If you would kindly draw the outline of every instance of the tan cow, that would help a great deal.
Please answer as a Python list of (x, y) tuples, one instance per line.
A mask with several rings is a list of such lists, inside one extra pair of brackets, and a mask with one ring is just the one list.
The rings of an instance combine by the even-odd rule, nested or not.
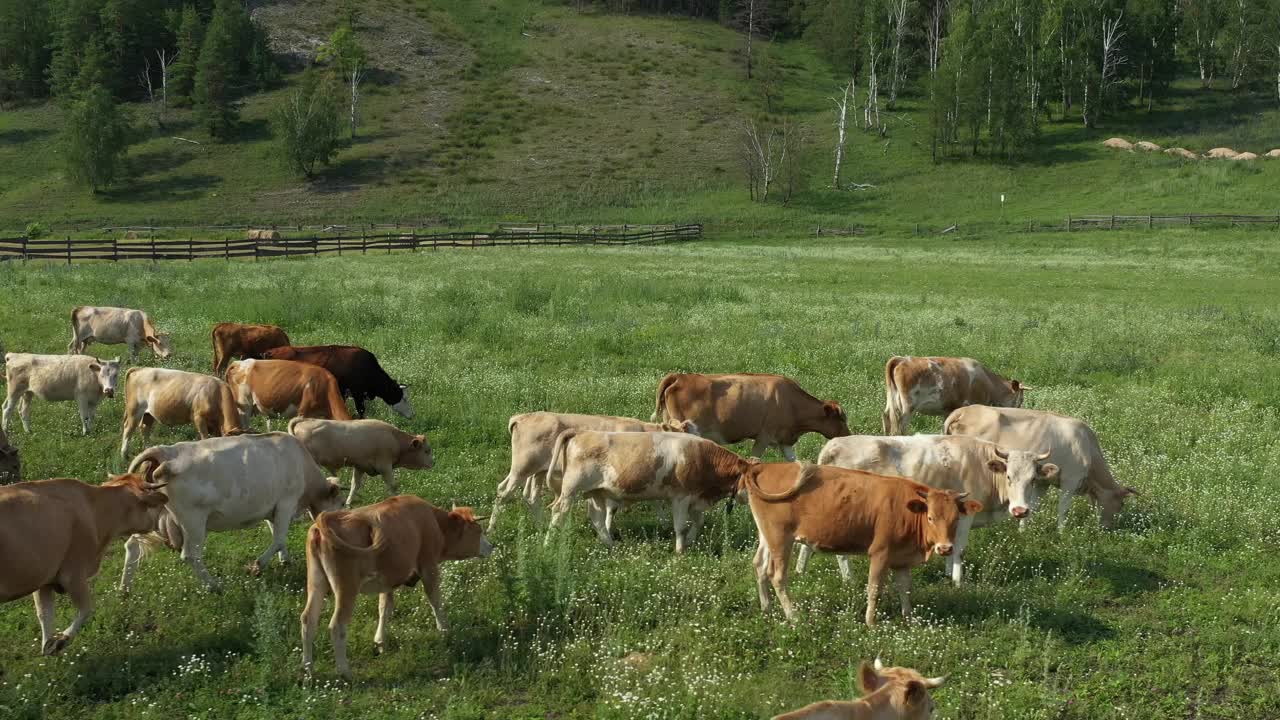
[(394, 468), (425, 470), (433, 468), (432, 450), (425, 436), (406, 433), (386, 422), (371, 419), (357, 420), (335, 420), (295, 418), (288, 423), (288, 432), (302, 442), (320, 466), (335, 474), (342, 468), (351, 466), (354, 470), (353, 482), (345, 506), (350, 507), (363, 482), (365, 475), (380, 475), (389, 493), (394, 495), (399, 491), (394, 476)]
[(113, 307), (78, 306), (71, 311), (72, 339), (68, 346), (68, 352), (72, 354), (83, 354), (87, 345), (94, 341), (104, 344), (127, 344), (131, 358), (136, 359), (140, 347), (145, 343), (158, 358), (167, 358), (171, 353), (170, 334), (157, 332), (148, 315), (141, 310)]
[[(1097, 506), (1102, 525), (1107, 528), (1113, 528), (1116, 514), (1122, 509), (1124, 499), (1138, 492), (1132, 488), (1120, 485), (1115, 479), (1092, 428), (1079, 419), (1039, 410), (971, 406), (953, 411), (944, 424), (944, 432), (949, 435), (968, 435), (996, 442), (1005, 448), (1014, 448), (1040, 452), (1044, 449), (1051, 449), (1049, 459), (1059, 468), (1058, 483), (1061, 489), (1058, 510), (1058, 528), (1062, 531), (1074, 495), (1083, 490)], [(1032, 492), (1031, 509), (1039, 502), (1039, 492)]]
[(97, 408), (103, 397), (113, 398), (118, 378), (119, 358), (104, 361), (88, 356), (43, 355), (19, 353), (9, 353), (5, 355), (6, 365), (7, 395), (0, 416), (0, 430), (7, 430), (13, 408), (17, 407), (25, 432), (31, 432), (30, 408), (33, 397), (56, 402), (73, 401), (77, 403), (84, 436), (88, 435), (94, 422)]
[(878, 657), (873, 665), (860, 664), (859, 683), (864, 696), (856, 701), (819, 701), (794, 711), (775, 716), (772, 720), (928, 720), (933, 716), (934, 704), (928, 691), (942, 686), (946, 677), (927, 678), (914, 669), (903, 667), (884, 667)]
[(228, 368), (226, 378), (234, 393), (242, 414), (242, 423), (248, 427), (255, 412), (274, 417), (291, 418), (295, 416), (347, 420), (351, 418), (334, 376), (323, 368), (306, 363), (286, 360), (261, 360), (250, 359), (233, 362)]
[[(552, 506), (552, 528), (560, 527), (575, 497), (581, 495), (615, 505), (647, 500), (670, 499), (677, 552), (681, 553), (695, 540), (702, 526), (705, 510), (721, 499), (732, 496), (744, 471), (756, 462), (744, 459), (712, 442), (686, 433), (658, 432), (606, 432), (569, 430), (558, 436), (548, 472), (548, 483), (555, 487), (559, 475), (559, 496)], [(611, 529), (597, 507), (592, 507), (591, 520), (601, 540), (608, 546), (613, 542)]]
[(221, 376), (233, 359), (257, 359), (264, 351), (278, 347), (288, 347), (291, 343), (284, 330), (274, 325), (221, 322), (214, 325), (211, 335), (213, 350), (213, 373)]
[[(32, 594), (41, 628), (43, 655), (60, 653), (83, 627), (94, 609), (90, 580), (98, 574), (103, 556), (112, 541), (150, 528), (153, 511), (167, 501), (167, 497), (146, 483), (140, 475), (112, 475), (99, 487), (68, 478), (26, 482), (0, 487), (0, 604)], [(55, 633), (55, 593), (69, 595), (78, 612), (68, 629)]]
[(20, 458), (18, 449), (10, 444), (4, 431), (0, 428), (0, 485), (21, 481), (21, 471)]
[(796, 381), (779, 375), (755, 374), (710, 375), (686, 373), (666, 375), (658, 386), (654, 413), (651, 420), (668, 422), (693, 421), (701, 436), (722, 444), (732, 444), (751, 438), (754, 442), (750, 455), (760, 458), (770, 446), (776, 446), (788, 460), (795, 460), (794, 445), (804, 433), (816, 432), (829, 439), (850, 434), (845, 413), (837, 402), (819, 400), (802, 389)]
[(885, 371), (886, 404), (882, 416), (883, 432), (887, 435), (905, 434), (914, 413), (944, 417), (956, 408), (974, 404), (1021, 408), (1025, 391), (1031, 389), (1016, 380), (1008, 380), (971, 358), (893, 356), (886, 362)]
[(421, 580), (440, 632), (448, 629), (440, 591), (440, 562), (490, 556), (493, 547), (484, 536), (483, 529), (470, 508), (457, 508), (447, 512), (415, 496), (401, 495), (354, 510), (327, 512), (318, 516), (308, 532), (306, 543), (307, 575), (307, 600), (301, 616), (304, 672), (309, 676), (313, 669), (314, 643), (319, 621), (329, 590), (335, 594), (334, 611), (329, 625), (338, 673), (349, 679), (351, 674), (346, 652), (347, 630), (359, 594), (379, 594), (379, 616), (374, 642), (379, 653), (385, 649), (387, 626), (393, 613), (395, 588), (414, 585)]
[(130, 440), (141, 425), (144, 446), (149, 445), (151, 432), (156, 422), (168, 426), (193, 424), (201, 439), (243, 433), (240, 413), (230, 386), (216, 377), (171, 369), (134, 367), (126, 372), (124, 424), (122, 432), (121, 457), (126, 457)]
[(822, 552), (869, 555), (868, 600), (865, 622), (874, 625), (878, 595), (887, 571), (892, 569), (904, 617), (910, 617), (911, 569), (936, 555), (950, 555), (960, 517), (981, 512), (982, 504), (954, 491), (936, 489), (907, 479), (821, 465), (774, 463), (757, 465), (741, 477), (760, 537), (754, 561), (761, 609), (767, 612), (771, 604), (768, 586), (771, 582), (788, 621), (796, 616), (788, 591), (791, 550), (797, 540)]
[[(687, 421), (680, 423), (647, 423), (633, 418), (546, 412), (540, 411), (515, 415), (509, 419), (508, 429), (511, 440), (511, 463), (509, 472), (497, 489), (495, 504), (489, 520), (488, 531), (493, 531), (501, 507), (523, 489), (526, 501), (539, 519), (542, 507), (541, 498), (556, 439), (562, 432), (591, 430), (605, 432), (685, 432), (697, 435), (696, 424)], [(550, 492), (558, 495), (559, 487), (553, 487)]]

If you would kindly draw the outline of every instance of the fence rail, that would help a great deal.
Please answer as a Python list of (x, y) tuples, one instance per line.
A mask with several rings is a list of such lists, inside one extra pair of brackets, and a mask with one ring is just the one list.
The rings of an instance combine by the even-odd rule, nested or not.
[(1065, 225), (1068, 231), (1087, 229), (1109, 229), (1139, 227), (1213, 225), (1273, 225), (1280, 230), (1280, 214), (1265, 215), (1217, 214), (1183, 214), (1179, 215), (1096, 215), (1068, 216)]
[(246, 259), (380, 253), (458, 248), (511, 247), (582, 245), (622, 246), (690, 241), (702, 238), (702, 224), (658, 226), (619, 226), (546, 229), (552, 226), (520, 226), (518, 232), (501, 228), (493, 232), (456, 232), (420, 233), (415, 231), (375, 234), (369, 233), (269, 239), (166, 239), (148, 238), (126, 239), (32, 239), (24, 237), (0, 238), (0, 261), (8, 260), (103, 261), (146, 260)]

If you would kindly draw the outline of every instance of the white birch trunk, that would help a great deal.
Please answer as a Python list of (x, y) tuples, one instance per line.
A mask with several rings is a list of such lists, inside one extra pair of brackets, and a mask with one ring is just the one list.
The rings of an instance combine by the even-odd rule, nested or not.
[(844, 86), (841, 99), (831, 98), (837, 109), (837, 117), (836, 121), (837, 133), (833, 179), (833, 188), (839, 189), (846, 134), (846, 122), (848, 105), (851, 96), (856, 97), (856, 77), (851, 77), (850, 81)]

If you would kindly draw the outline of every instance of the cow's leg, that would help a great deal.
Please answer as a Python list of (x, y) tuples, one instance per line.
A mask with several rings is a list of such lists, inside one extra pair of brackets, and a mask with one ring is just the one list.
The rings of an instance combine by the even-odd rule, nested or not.
[(124, 565), (118, 589), (122, 593), (127, 594), (130, 590), (133, 577), (141, 560), (145, 548), (142, 534), (134, 534), (129, 537), (125, 544), (125, 554)]
[(875, 625), (875, 617), (879, 594), (887, 568), (887, 550), (874, 548), (869, 552), (870, 558), (867, 591), (867, 605), (865, 621), (868, 626)]
[(41, 644), (42, 650), (51, 646), (55, 632), (55, 594), (51, 587), (45, 586), (32, 593), (36, 613), (41, 629)]
[(358, 583), (344, 582), (339, 582), (334, 584), (335, 607), (329, 626), (337, 670), (346, 680), (351, 680), (352, 676), (347, 656), (347, 643), (348, 627), (352, 618), (358, 596)]
[(771, 605), (771, 598), (767, 576), (767, 570), (768, 554), (765, 539), (761, 535), (758, 539), (757, 549), (753, 561), (753, 565), (756, 575), (758, 594), (762, 612), (767, 613)]
[(345, 506), (349, 508), (353, 505), (355, 498), (363, 484), (364, 478), (364, 474), (360, 468), (354, 468), (352, 483)]
[(795, 619), (795, 610), (788, 592), (790, 554), (794, 538), (786, 538), (781, 542), (770, 544), (777, 549), (776, 553), (771, 551), (766, 553), (766, 557), (770, 581), (782, 607), (784, 614), (789, 622)]
[(394, 474), (394, 469), (392, 465), (387, 465), (380, 469), (380, 473), (386, 489), (387, 497), (398, 495), (398, 486)]
[(513, 467), (497, 488), (495, 501), (487, 527), (487, 532), (493, 532), (500, 511), (503, 505), (510, 502), (517, 492), (521, 488), (520, 479)]
[(970, 530), (975, 518), (971, 515), (962, 515), (957, 524), (952, 552), (948, 559), (948, 566), (954, 586), (960, 586), (963, 576), (963, 557), (967, 544)]
[(592, 497), (587, 502), (588, 518), (600, 541), (607, 546), (612, 546), (613, 540), (609, 525), (609, 512), (605, 501), (601, 499)]
[(420, 576), (423, 582), (424, 591), (432, 608), (438, 630), (444, 632), (448, 630), (448, 624), (441, 598), (440, 583), (440, 575), (438, 567), (432, 565), (420, 568)]
[(15, 385), (11, 383), (3, 405), (0, 409), (0, 430), (7, 431), (15, 404), (20, 406), (22, 394)]
[(689, 525), (686, 534), (686, 541), (687, 545), (692, 545), (697, 539), (701, 531), (705, 521), (705, 510), (701, 508), (691, 506), (689, 512)]
[(386, 648), (386, 630), (394, 610), (394, 595), (393, 591), (388, 591), (380, 594), (379, 599), (379, 611), (378, 622), (374, 638), (375, 652), (379, 654), (383, 653)]
[(675, 537), (676, 554), (683, 554), (686, 548), (685, 530), (688, 523), (689, 506), (690, 502), (687, 497), (676, 497), (671, 500), (672, 520)]
[(303, 648), (303, 666), (305, 675), (310, 676), (313, 670), (314, 656), (314, 642), (325, 601), (330, 585), (320, 555), (317, 529), (308, 532), (307, 547), (306, 600), (300, 619)]
[(1064, 479), (1061, 484), (1061, 490), (1058, 505), (1058, 530), (1060, 533), (1064, 531), (1066, 526), (1066, 522), (1074, 496), (1078, 492), (1080, 485), (1079, 481), (1072, 482)]
[(88, 436), (92, 428), (96, 411), (96, 405), (92, 403), (88, 397), (77, 397), (80, 418), (82, 421), (82, 430), (84, 435)]
[(142, 421), (141, 415), (132, 409), (126, 409), (123, 420), (121, 445), (120, 454), (122, 458), (126, 458), (130, 439)]
[(808, 562), (814, 551), (812, 547), (807, 544), (798, 542), (797, 560), (795, 569), (797, 573), (804, 573)]
[(221, 591), (219, 583), (212, 577), (204, 563), (202, 557), (207, 531), (205, 518), (199, 517), (180, 522), (183, 532), (183, 540), (181, 554), (181, 558), (191, 566), (198, 579), (203, 583), (208, 591), (212, 593), (217, 593)]
[(780, 451), (788, 462), (796, 462), (797, 458), (793, 445), (785, 445), (779, 444), (778, 447)]
[(353, 394), (353, 398), (358, 418), (363, 419), (366, 417), (366, 399), (364, 395), (360, 394)]
[(910, 597), (912, 589), (912, 581), (910, 568), (900, 568), (893, 571), (893, 582), (898, 591), (900, 599), (902, 614), (905, 619), (909, 619), (912, 614), (912, 607)]
[(754, 440), (750, 453), (750, 456), (758, 458), (762, 457), (771, 443), (759, 438)]
[(19, 408), (20, 419), (25, 432), (31, 433), (31, 418), (30, 414), (32, 402), (34, 394), (29, 391), (21, 395), (19, 399)]
[(77, 614), (71, 625), (45, 643), (43, 647), (43, 655), (56, 655), (66, 648), (83, 627), (93, 613), (94, 606), (93, 597), (87, 578), (79, 576), (63, 580), (63, 587), (77, 609)]
[(543, 490), (547, 482), (547, 472), (541, 472), (531, 475), (526, 485), (525, 497), (533, 520), (536, 525), (541, 525), (544, 521), (544, 507), (541, 499)]
[(266, 521), (272, 535), (272, 541), (262, 555), (259, 556), (250, 568), (250, 572), (255, 576), (260, 575), (270, 561), (272, 555), (278, 553), (281, 564), (285, 564), (287, 560), (287, 536), (289, 527), (296, 505), (291, 507), (285, 502), (276, 507), (273, 518)]

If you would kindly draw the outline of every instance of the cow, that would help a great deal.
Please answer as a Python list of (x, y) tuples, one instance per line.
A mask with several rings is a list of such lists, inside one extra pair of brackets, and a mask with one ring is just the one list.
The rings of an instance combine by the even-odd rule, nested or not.
[(170, 334), (157, 332), (148, 315), (141, 310), (113, 307), (78, 306), (71, 311), (72, 339), (68, 346), (68, 354), (83, 354), (87, 345), (94, 341), (104, 344), (127, 344), (131, 359), (136, 359), (140, 348), (144, 343), (160, 359), (168, 358), (171, 353)]
[[(0, 488), (0, 604), (32, 594), (41, 630), (43, 655), (54, 655), (65, 649), (84, 626), (94, 609), (90, 580), (97, 575), (105, 552), (112, 541), (149, 528), (153, 514), (168, 498), (137, 474), (109, 475), (106, 482), (98, 486), (64, 478), (17, 483)], [(68, 629), (55, 633), (55, 593), (69, 595), (78, 612)]]
[[(854, 436), (832, 439), (821, 450), (818, 463), (843, 468), (908, 478), (934, 488), (963, 492), (983, 505), (983, 512), (961, 517), (956, 530), (953, 552), (947, 556), (947, 572), (957, 586), (963, 577), (963, 559), (971, 527), (982, 527), (1010, 517), (1024, 520), (1029, 516), (1035, 486), (1046, 484), (1057, 477), (1058, 467), (1048, 462), (1050, 450), (1034, 451), (1006, 449), (992, 442), (967, 436), (915, 435), (911, 436)], [(796, 571), (802, 571), (813, 549), (801, 546)], [(839, 556), (842, 577), (849, 578), (848, 557)]]
[[(1006, 448), (1016, 448), (1037, 451), (1041, 448), (1051, 448), (1049, 459), (1059, 467), (1058, 484), (1061, 490), (1058, 507), (1058, 531), (1065, 529), (1066, 519), (1074, 495), (1084, 490), (1098, 509), (1102, 526), (1109, 529), (1114, 527), (1115, 517), (1122, 510), (1124, 499), (1139, 492), (1117, 482), (1103, 453), (1096, 435), (1092, 428), (1082, 420), (1045, 411), (1015, 408), (1000, 408), (975, 405), (954, 410), (944, 422), (944, 433), (950, 435), (969, 435), (995, 442)], [(1040, 498), (1039, 492), (1030, 497), (1030, 509), (1034, 509)]]
[(440, 591), (440, 562), (490, 556), (493, 550), (471, 508), (455, 508), (447, 512), (413, 495), (400, 495), (360, 509), (321, 513), (308, 531), (306, 540), (307, 596), (301, 619), (304, 670), (308, 677), (312, 674), (315, 638), (328, 591), (335, 593), (334, 611), (329, 625), (338, 672), (349, 680), (352, 676), (346, 653), (347, 630), (359, 594), (379, 594), (379, 617), (374, 639), (377, 652), (385, 650), (388, 624), (393, 613), (395, 588), (414, 585), (421, 579), (439, 631), (447, 631), (448, 627)]
[(286, 540), (290, 521), (304, 510), (313, 516), (342, 506), (342, 489), (335, 478), (328, 479), (299, 440), (283, 432), (205, 439), (149, 448), (136, 456), (129, 465), (129, 472), (141, 474), (150, 482), (163, 484), (170, 503), (154, 520), (150, 535), (134, 534), (126, 544), (126, 558), (119, 589), (127, 593), (145, 546), (162, 543), (181, 550), (181, 556), (208, 590), (217, 593), (221, 587), (209, 573), (202, 559), (206, 536), (209, 531), (239, 530), (265, 520), (272, 533), (272, 542), (250, 567), (251, 574), (259, 575), (276, 552), (282, 564), (287, 561)]
[(794, 711), (774, 716), (773, 720), (928, 720), (933, 716), (934, 704), (928, 691), (942, 686), (947, 677), (927, 678), (914, 669), (903, 667), (884, 667), (878, 657), (873, 664), (861, 663), (859, 674), (859, 683), (864, 696), (856, 701), (819, 701)]
[(334, 375), (343, 396), (349, 395), (353, 398), (358, 416), (364, 418), (366, 413), (366, 399), (381, 398), (393, 411), (406, 418), (412, 418), (414, 413), (406, 392), (408, 387), (393, 380), (380, 365), (375, 355), (367, 350), (356, 346), (325, 345), (324, 346), (280, 347), (262, 353), (263, 359), (290, 360), (308, 363), (324, 368)]
[(937, 489), (906, 479), (823, 465), (772, 463), (757, 465), (745, 472), (741, 480), (758, 530), (759, 542), (754, 561), (761, 610), (767, 612), (771, 604), (768, 585), (772, 584), (788, 621), (794, 620), (795, 612), (787, 591), (793, 542), (798, 540), (823, 552), (842, 554), (867, 554), (870, 558), (865, 623), (874, 626), (878, 595), (887, 571), (893, 569), (904, 618), (910, 616), (911, 569), (936, 554), (944, 556), (951, 554), (960, 517), (981, 512), (982, 504), (957, 491)]
[(259, 413), (271, 417), (312, 417), (350, 421), (351, 417), (333, 375), (323, 368), (305, 363), (286, 360), (258, 360), (250, 359), (232, 362), (227, 371), (226, 379), (234, 394), (242, 415), (242, 424), (248, 427), (254, 414)]
[(13, 409), (16, 405), (25, 431), (31, 433), (30, 408), (33, 397), (55, 402), (72, 401), (77, 402), (84, 435), (88, 435), (92, 428), (98, 406), (103, 397), (113, 398), (118, 378), (120, 362), (118, 357), (107, 362), (90, 356), (43, 355), (19, 353), (9, 353), (5, 355), (7, 394), (0, 416), (0, 430), (7, 430)]
[[(535, 513), (541, 510), (541, 494), (557, 437), (566, 430), (592, 430), (606, 432), (654, 432), (665, 431), (698, 434), (695, 423), (686, 421), (679, 423), (647, 423), (633, 418), (546, 412), (539, 411), (515, 415), (510, 418), (507, 426), (511, 441), (511, 463), (509, 472), (497, 489), (495, 504), (489, 520), (488, 531), (493, 532), (501, 506), (510, 501), (523, 487), (526, 500)], [(557, 495), (559, 488), (551, 488)]]
[(20, 458), (18, 449), (10, 444), (4, 431), (0, 429), (0, 485), (21, 481), (21, 469)]
[(213, 327), (211, 337), (213, 348), (213, 374), (221, 376), (233, 359), (259, 359), (266, 350), (290, 345), (290, 341), (284, 330), (274, 325), (220, 322)]
[(1007, 407), (1022, 407), (1025, 391), (1031, 389), (1016, 380), (1009, 380), (993, 372), (972, 358), (893, 356), (887, 362), (885, 368), (886, 405), (881, 417), (884, 435), (904, 435), (914, 413), (944, 417), (956, 408), (977, 404)]
[(150, 445), (150, 434), (156, 422), (167, 426), (193, 424), (201, 439), (239, 434), (244, 431), (238, 406), (229, 384), (215, 377), (172, 369), (133, 367), (125, 373), (125, 406), (120, 455), (127, 458), (129, 441), (140, 426), (144, 445)]
[(288, 432), (300, 440), (320, 466), (335, 474), (343, 467), (354, 468), (353, 481), (345, 505), (351, 507), (366, 475), (380, 475), (389, 493), (394, 495), (399, 491), (394, 476), (394, 468), (425, 470), (433, 468), (433, 451), (425, 436), (406, 433), (386, 422), (372, 419), (346, 421), (304, 418), (293, 418), (288, 425)]
[(845, 411), (836, 402), (819, 400), (802, 389), (796, 381), (779, 375), (755, 374), (708, 375), (692, 373), (666, 375), (658, 386), (652, 421), (676, 422), (688, 420), (694, 422), (701, 436), (722, 444), (731, 444), (750, 439), (754, 441), (750, 454), (759, 458), (771, 446), (776, 446), (788, 460), (795, 461), (794, 445), (803, 434), (815, 431), (828, 439), (850, 435)]
[[(548, 468), (548, 485), (560, 487), (558, 497), (552, 506), (552, 528), (560, 527), (577, 494), (615, 505), (646, 500), (667, 499), (671, 500), (676, 552), (681, 553), (695, 540), (702, 526), (706, 509), (735, 492), (740, 477), (755, 461), (748, 461), (710, 441), (687, 433), (671, 432), (607, 432), (566, 430), (558, 436)], [(601, 540), (608, 546), (613, 542), (609, 518), (602, 517), (597, 504), (592, 510), (591, 520)]]

